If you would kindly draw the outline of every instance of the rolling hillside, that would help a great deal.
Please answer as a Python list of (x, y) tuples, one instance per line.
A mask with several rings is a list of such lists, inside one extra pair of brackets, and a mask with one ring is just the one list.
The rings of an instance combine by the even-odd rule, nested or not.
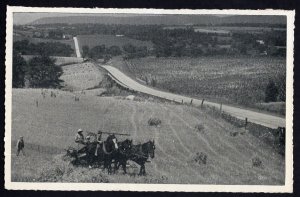
[[(138, 102), (125, 100), (114, 97), (99, 97), (56, 90), (26, 89), (13, 89), (12, 112), (12, 146), (21, 134), (25, 138), (27, 156), (16, 157), (12, 155), (12, 181), (36, 181), (45, 170), (54, 169), (56, 173), (58, 169), (63, 169), (62, 177), (53, 181), (69, 181), (100, 182), (104, 180), (109, 182), (172, 183), (217, 184), (258, 184), (271, 185), (284, 184), (284, 158), (256, 138), (246, 132), (231, 125), (223, 120), (212, 116), (198, 109), (187, 106), (152, 102), (146, 100)], [(122, 175), (121, 171), (114, 175), (109, 176), (97, 169), (75, 168), (62, 162), (58, 154), (63, 153), (63, 149), (70, 145), (75, 146), (73, 140), (78, 127), (86, 131), (95, 131), (100, 128), (105, 131), (113, 131), (121, 133), (130, 133), (130, 137), (135, 143), (144, 142), (151, 139), (155, 139), (156, 147), (156, 154), (152, 162), (146, 164), (146, 170), (148, 174), (146, 177), (135, 177), (139, 169), (130, 167), (127, 175)], [(150, 117), (156, 117), (162, 120), (161, 127), (151, 127), (146, 123)], [(199, 164), (194, 161), (194, 157), (201, 152), (207, 154), (207, 164)], [(263, 167), (253, 167), (251, 159), (257, 156), (263, 163)], [(195, 125), (201, 125), (205, 128), (200, 131), (195, 129)], [(241, 133), (234, 137), (230, 135), (231, 131)], [(79, 97), (79, 101), (74, 100), (75, 94)], [(51, 97), (51, 92), (55, 93), (57, 97)], [(41, 95), (45, 91), (45, 98)], [(125, 139), (119, 136), (119, 140)], [(103, 177), (99, 181), (97, 177)], [(53, 176), (52, 172), (48, 175)], [(97, 176), (94, 180), (93, 176)]]
[(255, 23), (278, 24), (285, 24), (287, 19), (283, 16), (260, 16), (256, 15), (250, 16), (245, 15), (241, 16), (237, 15), (230, 15), (226, 17), (221, 17), (214, 15), (154, 15), (148, 14), (144, 15), (130, 14), (94, 14), (92, 15), (83, 15), (59, 17), (47, 17), (35, 20), (31, 23), (32, 25), (47, 24), (63, 23), (72, 24), (88, 23), (97, 24), (119, 24), (142, 25), (184, 25), (191, 24), (208, 25), (212, 24), (214, 25), (219, 24), (248, 23)]

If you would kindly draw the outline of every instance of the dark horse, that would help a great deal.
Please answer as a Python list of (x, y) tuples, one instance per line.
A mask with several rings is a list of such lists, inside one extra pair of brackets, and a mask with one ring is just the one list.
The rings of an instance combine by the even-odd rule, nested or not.
[[(107, 137), (106, 141), (102, 142), (98, 147), (97, 154), (96, 153), (97, 146), (97, 142), (93, 142), (89, 143), (83, 148), (81, 150), (77, 151), (73, 149), (72, 151), (68, 150), (67, 154), (71, 156), (75, 157), (75, 164), (79, 162), (79, 160), (84, 160), (88, 163), (86, 164), (92, 165), (96, 163), (103, 163), (104, 169), (104, 170), (107, 169), (109, 174), (110, 174), (112, 170), (111, 167), (112, 160), (115, 154), (118, 149), (117, 139), (116, 139), (115, 135), (112, 134)], [(84, 157), (80, 157), (79, 154), (84, 154)]]
[(145, 164), (149, 157), (149, 156), (153, 159), (155, 155), (154, 153), (155, 149), (154, 139), (153, 141), (149, 141), (145, 143), (136, 145), (133, 145), (130, 152), (129, 159), (137, 163), (137, 164), (141, 166), (140, 169), (139, 175), (146, 175)]
[(119, 169), (120, 166), (122, 166), (125, 175), (126, 173), (126, 166), (127, 160), (128, 160), (131, 153), (132, 144), (132, 140), (127, 139), (121, 142), (118, 142), (118, 146), (119, 148), (117, 152), (116, 152), (114, 156), (115, 162), (115, 167), (114, 169), (115, 171)]

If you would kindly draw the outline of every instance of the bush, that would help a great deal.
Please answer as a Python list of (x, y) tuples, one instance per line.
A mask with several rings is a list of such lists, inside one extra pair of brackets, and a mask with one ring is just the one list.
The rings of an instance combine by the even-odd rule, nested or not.
[(238, 135), (240, 133), (236, 131), (232, 131), (231, 133), (230, 131), (230, 136), (234, 137)]
[(252, 166), (255, 167), (262, 167), (262, 161), (259, 159), (261, 158), (255, 157), (253, 158), (252, 159)]
[(203, 124), (197, 124), (195, 127), (196, 131), (199, 132), (203, 133), (205, 128)]
[(159, 126), (161, 124), (161, 120), (157, 118), (150, 118), (148, 121), (148, 125), (151, 126)]
[(270, 80), (266, 88), (265, 93), (265, 102), (273, 102), (277, 101), (277, 97), (279, 93), (278, 87), (275, 84), (273, 80)]
[(199, 164), (206, 164), (207, 162), (207, 155), (204, 153), (202, 152), (198, 153), (200, 152), (196, 153), (196, 156), (194, 157), (194, 161)]

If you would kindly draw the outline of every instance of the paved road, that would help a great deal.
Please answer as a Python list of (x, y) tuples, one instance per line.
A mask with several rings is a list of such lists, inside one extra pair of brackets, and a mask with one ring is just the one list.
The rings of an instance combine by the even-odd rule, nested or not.
[(77, 37), (73, 37), (75, 48), (76, 56), (79, 58), (83, 57), (81, 55), (79, 46)]
[[(190, 103), (192, 98), (176, 94), (166, 92), (154, 89), (141, 84), (132, 79), (126, 75), (116, 68), (111, 66), (101, 66), (108, 71), (110, 76), (118, 83), (123, 86), (133, 90), (151, 95), (162, 98), (177, 102)], [(222, 110), (227, 113), (235, 117), (243, 120), (247, 117), (249, 122), (251, 122), (272, 128), (285, 127), (285, 118), (283, 118), (267, 114), (252, 111), (236, 107), (226, 105), (222, 105)], [(215, 103), (206, 101), (204, 101), (204, 105), (214, 106), (218, 109), (220, 108), (220, 104)], [(202, 100), (197, 99), (193, 99), (193, 105), (197, 106), (201, 105)]]

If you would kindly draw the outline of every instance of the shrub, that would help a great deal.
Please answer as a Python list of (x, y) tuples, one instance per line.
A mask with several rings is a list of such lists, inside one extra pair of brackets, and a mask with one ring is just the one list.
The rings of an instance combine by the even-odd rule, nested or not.
[(259, 159), (261, 158), (255, 157), (253, 158), (252, 159), (252, 166), (255, 167), (262, 167), (262, 161)]
[(239, 133), (236, 131), (231, 131), (230, 134), (230, 136), (234, 137), (238, 135)]
[(275, 84), (273, 80), (270, 80), (266, 88), (265, 93), (265, 102), (273, 102), (277, 101), (277, 97), (279, 93), (278, 87)]
[(161, 120), (157, 118), (150, 118), (148, 121), (149, 126), (159, 126), (161, 124)]
[(196, 153), (196, 156), (194, 157), (194, 161), (199, 164), (206, 164), (207, 162), (207, 155), (204, 153), (202, 152), (198, 153), (200, 152)]
[(199, 132), (203, 133), (205, 128), (203, 124), (197, 124), (195, 127), (196, 131)]

